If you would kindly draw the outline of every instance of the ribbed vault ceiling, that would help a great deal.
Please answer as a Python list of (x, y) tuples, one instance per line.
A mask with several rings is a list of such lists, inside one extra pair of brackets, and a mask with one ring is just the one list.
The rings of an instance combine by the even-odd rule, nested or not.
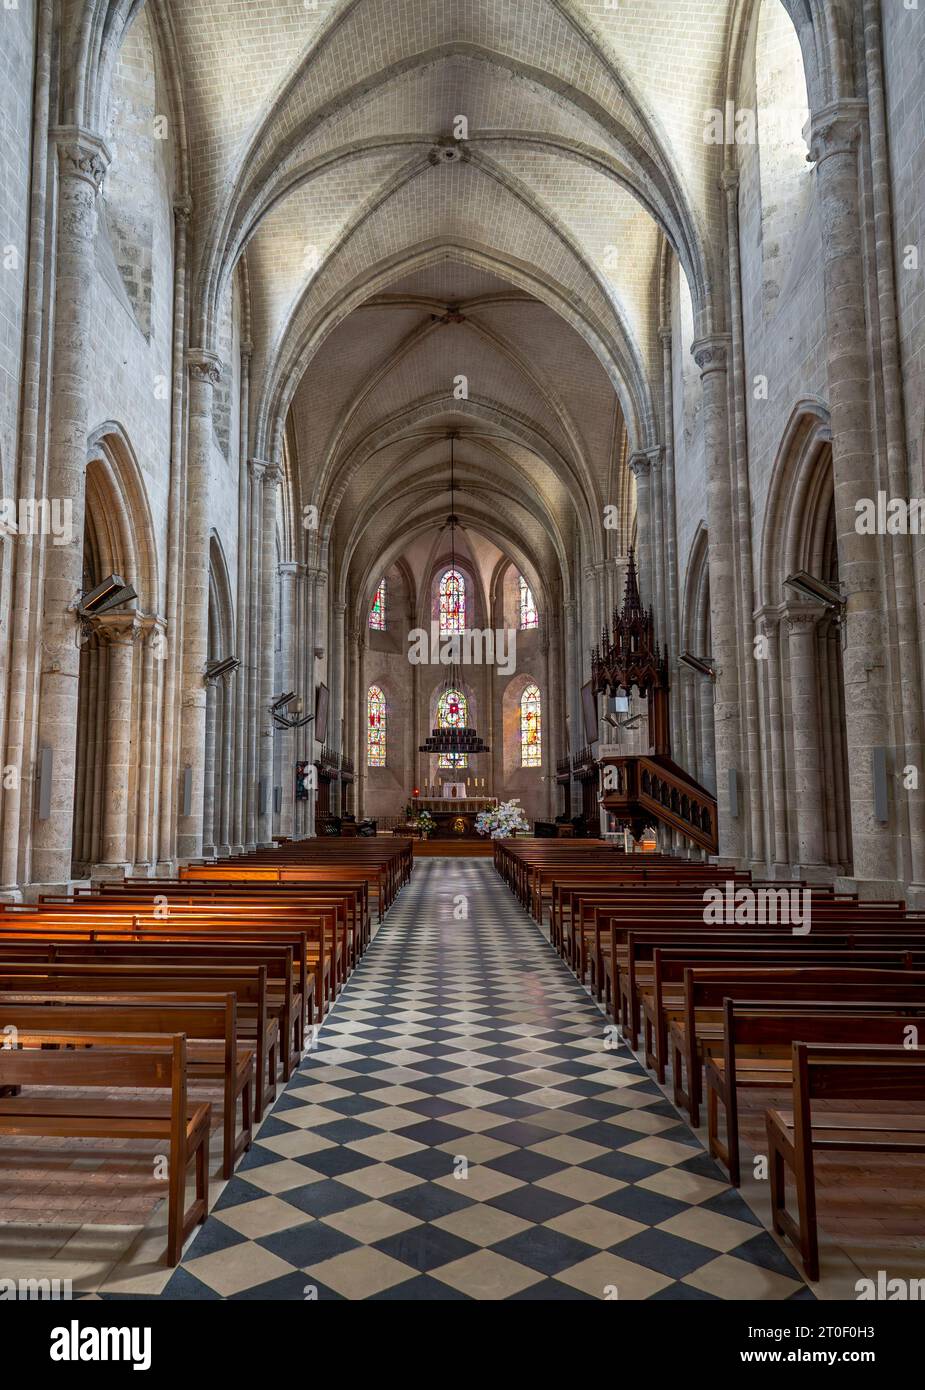
[(658, 283), (665, 241), (676, 250), (691, 284), (699, 332), (711, 328), (713, 268), (705, 254), (719, 223), (721, 151), (703, 142), (703, 111), (721, 105), (732, 0), (638, 0), (617, 6), (573, 0), (319, 0), (315, 7), (298, 0), (229, 0), (224, 6), (182, 5), (173, 10), (180, 53), (192, 55), (185, 79), (195, 205), (197, 301), (206, 304), (201, 339), (215, 344), (234, 268), (246, 258), (255, 453), (267, 454), (285, 419), (302, 501), (320, 507), (320, 560), (334, 567), (343, 597), (362, 596), (395, 546), (446, 519), (446, 434), (458, 432), (459, 516), (510, 554), (515, 550), (550, 587), (573, 588), (577, 538), (589, 559), (603, 557), (602, 507), (620, 493), (624, 419), (633, 448), (653, 443), (661, 365)]

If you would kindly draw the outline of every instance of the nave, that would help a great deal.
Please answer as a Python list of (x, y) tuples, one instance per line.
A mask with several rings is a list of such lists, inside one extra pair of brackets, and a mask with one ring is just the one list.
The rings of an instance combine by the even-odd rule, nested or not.
[(175, 1272), (162, 1271), (166, 1299), (202, 1298), (317, 1299), (812, 1299), (796, 1270), (624, 1044), (610, 1046), (608, 1023), (486, 861), (430, 858), (416, 863), (410, 883), (391, 907), (332, 1012)]

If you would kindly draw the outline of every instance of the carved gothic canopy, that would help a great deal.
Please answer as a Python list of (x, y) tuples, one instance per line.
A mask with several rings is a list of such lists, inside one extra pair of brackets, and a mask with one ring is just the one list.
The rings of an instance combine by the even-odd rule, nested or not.
[(612, 634), (603, 629), (600, 644), (592, 651), (592, 685), (595, 693), (615, 694), (621, 691), (628, 694), (634, 689), (643, 697), (655, 690), (668, 690), (668, 660), (655, 640), (652, 610), (643, 608), (639, 590), (634, 551), (630, 549), (623, 606), (614, 612)]

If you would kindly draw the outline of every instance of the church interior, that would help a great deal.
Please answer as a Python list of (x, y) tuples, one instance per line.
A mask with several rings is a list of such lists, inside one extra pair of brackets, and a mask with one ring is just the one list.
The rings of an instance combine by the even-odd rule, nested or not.
[(0, 1261), (2, 1297), (110, 1301), (686, 1301), (782, 1305), (925, 1297), (925, 1051), (925, 796), (925, 5), (900, 0), (16, 0), (0, 6)]

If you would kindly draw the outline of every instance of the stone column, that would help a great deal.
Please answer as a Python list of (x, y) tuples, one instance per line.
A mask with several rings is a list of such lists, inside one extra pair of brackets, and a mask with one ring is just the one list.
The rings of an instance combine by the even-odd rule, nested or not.
[(637, 535), (636, 558), (640, 592), (646, 607), (652, 602), (653, 589), (652, 560), (652, 522), (650, 477), (651, 459), (647, 452), (637, 452), (630, 457), (629, 466), (636, 479), (637, 505)]
[(131, 868), (128, 851), (128, 821), (130, 773), (132, 757), (133, 689), (135, 643), (142, 630), (138, 614), (102, 617), (96, 625), (101, 641), (105, 643), (109, 651), (104, 756), (105, 786), (102, 817), (101, 862), (92, 870), (95, 877), (124, 878)]
[[(584, 731), (580, 684), (580, 666), (576, 660), (577, 622), (578, 605), (575, 599), (567, 599), (563, 605), (566, 681), (566, 705), (568, 717), (569, 742), (568, 752), (571, 759), (586, 742)], [(570, 817), (579, 814), (581, 807), (581, 786), (574, 777), (570, 782)]]
[(666, 605), (664, 514), (664, 481), (663, 466), (665, 450), (661, 445), (646, 451), (650, 467), (649, 499), (652, 533), (652, 544), (651, 555), (652, 573), (651, 602), (654, 608), (657, 640), (664, 646), (668, 635)]
[[(672, 662), (676, 662), (680, 651), (680, 606), (674, 461), (673, 372), (672, 349), (672, 333), (669, 325), (659, 328), (659, 338), (662, 345), (664, 407), (664, 490), (665, 512), (664, 516), (665, 536), (665, 574), (668, 627), (665, 636)], [(680, 727), (677, 709), (673, 721), (676, 733)]]
[[(183, 668), (180, 740), (180, 772), (181, 784), (176, 853), (181, 861), (201, 857), (203, 850), (203, 820), (205, 792), (206, 722), (207, 693), (204, 679), (208, 650), (209, 559), (209, 493), (212, 480), (213, 419), (213, 391), (221, 377), (221, 363), (212, 353), (193, 349), (187, 355), (189, 374), (185, 574), (183, 590)], [(191, 773), (190, 814), (183, 815), (182, 780), (188, 768)]]
[(207, 680), (206, 685), (206, 721), (203, 811), (203, 855), (208, 858), (215, 856), (216, 830), (215, 826), (218, 780), (216, 762), (216, 725), (218, 718), (219, 691), (215, 680)]
[(816, 648), (817, 624), (826, 611), (813, 604), (791, 604), (785, 610), (789, 642), (790, 688), (793, 743), (795, 810), (797, 833), (798, 868), (801, 876), (819, 877), (818, 871), (825, 863), (822, 770), (820, 739), (820, 718)]
[(220, 705), (221, 721), (217, 729), (217, 741), (216, 764), (220, 777), (221, 795), (215, 809), (215, 817), (213, 831), (217, 857), (228, 857), (230, 853), (233, 801), (233, 753), (234, 749), (233, 678), (229, 673), (222, 677)]
[(766, 673), (766, 726), (768, 734), (767, 767), (767, 785), (771, 794), (766, 820), (768, 827), (768, 857), (778, 874), (788, 862), (787, 835), (787, 800), (785, 782), (785, 758), (783, 744), (783, 734), (781, 652), (781, 609), (762, 608), (756, 615), (756, 632), (767, 644), (767, 661), (762, 663)]
[[(281, 686), (284, 691), (294, 690), (303, 700), (303, 714), (310, 712), (297, 664), (297, 658), (302, 649), (301, 634), (297, 631), (298, 587), (301, 581), (302, 568), (298, 563), (284, 562), (279, 565), (279, 575), (282, 588), (282, 665)], [(283, 730), (276, 734), (281, 741), (282, 795), (280, 834), (290, 839), (296, 835), (295, 792), (296, 730)]]
[(232, 735), (234, 742), (232, 814), (229, 849), (230, 854), (237, 855), (243, 851), (246, 840), (246, 803), (248, 786), (247, 765), (248, 729), (250, 724), (248, 642), (250, 575), (249, 532), (250, 480), (248, 466), (248, 448), (250, 429), (250, 368), (253, 351), (253, 344), (246, 340), (240, 347), (237, 570), (235, 627), (235, 652), (240, 664), (233, 677), (232, 701), (234, 714)]
[[(332, 604), (331, 623), (331, 657), (330, 664), (331, 682), (329, 724), (327, 742), (330, 747), (339, 753), (343, 750), (344, 691), (345, 669), (345, 637), (344, 624), (346, 605), (342, 601)], [(338, 778), (331, 785), (332, 814), (340, 814), (343, 806), (341, 783)]]
[(736, 581), (733, 530), (735, 522), (730, 472), (727, 369), (728, 335), (717, 335), (694, 342), (691, 350), (701, 372), (703, 399), (703, 425), (707, 494), (712, 652), (716, 669), (713, 709), (720, 859), (742, 860), (745, 839), (743, 818), (747, 799), (741, 780), (738, 791), (738, 818), (732, 818), (730, 800), (730, 773), (741, 778), (742, 769), (736, 616)]
[(71, 501), (73, 526), (66, 545), (46, 544), (37, 748), (51, 748), (53, 761), (50, 816), (33, 824), (31, 880), (45, 888), (67, 884), (71, 870), (80, 647), (76, 639), (75, 603), (82, 590), (86, 459), (93, 304), (96, 269), (94, 247), (99, 196), (110, 153), (99, 138), (83, 130), (72, 128), (52, 131), (58, 154), (56, 289), (49, 398), (47, 497)]
[[(319, 631), (317, 612), (320, 570), (307, 567), (305, 574), (305, 588), (304, 592), (306, 623), (304, 636), (305, 646), (305, 695), (307, 712), (313, 714), (315, 709), (316, 691), (315, 665), (319, 648), (318, 635)], [(315, 833), (315, 818), (317, 799), (316, 770), (313, 770), (308, 803), (304, 803), (303, 834), (312, 838)], [(315, 724), (313, 720), (306, 728), (304, 758), (313, 765), (316, 736)]]
[(894, 704), (884, 639), (886, 628), (877, 537), (857, 534), (855, 503), (862, 498), (876, 498), (878, 485), (871, 413), (869, 330), (866, 308), (868, 291), (861, 223), (862, 188), (859, 172), (859, 148), (866, 103), (844, 99), (812, 114), (811, 158), (816, 162), (817, 194), (822, 226), (823, 282), (827, 325), (826, 340), (840, 581), (846, 594), (846, 639), (843, 654), (854, 868), (859, 893), (865, 897), (894, 897), (902, 894), (897, 871), (896, 816), (885, 826), (875, 821), (872, 753), (876, 746), (894, 746), (897, 740), (888, 713)]
[(262, 502), (265, 465), (257, 460), (251, 460), (249, 465), (250, 481), (250, 503), (248, 549), (249, 561), (247, 667), (247, 712), (245, 791), (245, 852), (252, 852), (256, 847), (258, 838), (257, 817), (257, 801), (259, 770), (258, 748), (260, 723), (259, 707), (260, 633), (261, 604), (260, 599), (260, 567), (262, 524)]
[(164, 619), (145, 619), (143, 642), (141, 691), (142, 695), (141, 744), (139, 760), (133, 874), (150, 873), (154, 871), (156, 857), (154, 838), (156, 823), (154, 809), (157, 805), (159, 784), (163, 771), (158, 765), (157, 757), (160, 722), (163, 662), (157, 659), (164, 642)]
[[(357, 638), (357, 690), (355, 770), (356, 802), (355, 812), (358, 820), (366, 816), (367, 765), (365, 732), (367, 727), (367, 666), (368, 644), (367, 629), (358, 629)], [(389, 739), (394, 738), (395, 730), (389, 728), (389, 722), (387, 718), (386, 729), (386, 759), (388, 764), (389, 756)]]
[(263, 480), (260, 585), (260, 656), (259, 703), (257, 711), (259, 776), (262, 784), (262, 809), (258, 814), (258, 845), (269, 846), (273, 840), (274, 726), (269, 711), (273, 696), (277, 583), (276, 543), (277, 489), (283, 473), (277, 462), (267, 464)]

